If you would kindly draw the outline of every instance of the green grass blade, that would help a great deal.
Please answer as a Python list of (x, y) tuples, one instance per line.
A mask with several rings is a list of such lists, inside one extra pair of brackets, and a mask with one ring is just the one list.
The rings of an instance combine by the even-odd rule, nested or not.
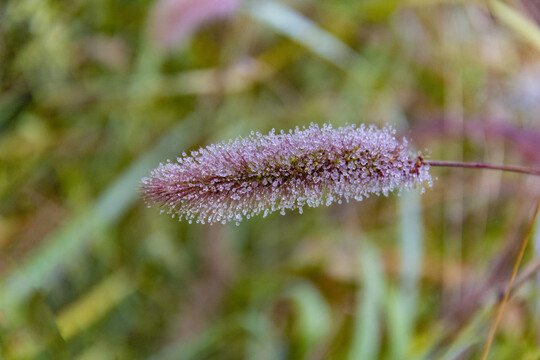
[(420, 194), (416, 191), (407, 191), (402, 194), (399, 201), (400, 209), (400, 220), (399, 234), (401, 249), (401, 281), (400, 288), (396, 296), (389, 299), (389, 317), (390, 347), (393, 359), (405, 359), (409, 349), (409, 345), (413, 337), (417, 305), (418, 288), (423, 249), (423, 231), (420, 204)]
[(381, 336), (380, 321), (380, 313), (382, 301), (384, 297), (385, 283), (382, 267), (382, 260), (374, 247), (370, 245), (366, 244), (361, 247), (359, 257), (361, 262), (362, 276), (362, 284), (357, 293), (357, 305), (353, 335), (348, 357), (349, 360), (364, 359), (377, 359), (380, 351)]
[(181, 122), (165, 135), (154, 148), (145, 153), (120, 175), (98, 198), (94, 206), (88, 211), (73, 218), (46, 239), (43, 247), (38, 249), (23, 263), (5, 276), (0, 283), (0, 308), (6, 314), (13, 316), (13, 312), (17, 305), (35, 289), (42, 288), (52, 280), (57, 269), (71, 261), (81, 248), (87, 246), (89, 241), (95, 240), (91, 235), (100, 229), (115, 223), (134, 203), (138, 196), (137, 187), (141, 179), (164, 158), (168, 156), (174, 156), (194, 143), (198, 139), (192, 135), (201, 131), (197, 116), (191, 116)]
[(249, 15), (261, 22), (270, 26), (280, 33), (294, 40), (303, 45), (313, 52), (324, 58), (340, 68), (345, 69), (348, 65), (357, 55), (349, 46), (336, 37), (313, 22), (286, 5), (272, 1), (254, 1), (246, 10)]
[(510, 28), (529, 42), (535, 48), (540, 51), (540, 29), (538, 25), (518, 12), (502, 2), (497, 0), (491, 0), (489, 3), (493, 15)]

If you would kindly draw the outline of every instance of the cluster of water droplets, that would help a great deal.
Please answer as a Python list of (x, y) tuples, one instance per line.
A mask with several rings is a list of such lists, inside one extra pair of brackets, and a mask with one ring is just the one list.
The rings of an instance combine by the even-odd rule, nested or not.
[(165, 211), (189, 222), (210, 223), (233, 221), (238, 224), (241, 220), (261, 214), (265, 216), (278, 210), (283, 215), (287, 209), (298, 209), (301, 213), (304, 206), (315, 207), (353, 199), (359, 201), (374, 194), (387, 196), (391, 191), (414, 187), (423, 183), (432, 184), (429, 169), (420, 156), (411, 157), (405, 140), (399, 142), (395, 137), (395, 130), (390, 127), (381, 128), (351, 125), (335, 129), (330, 125), (311, 124), (308, 128), (291, 130), (287, 133), (282, 131), (277, 135), (273, 129), (267, 136), (253, 131), (250, 136), (207, 146), (177, 159), (177, 163), (168, 162), (153, 170), (150, 177), (141, 180), (145, 198), (150, 205), (159, 205)]

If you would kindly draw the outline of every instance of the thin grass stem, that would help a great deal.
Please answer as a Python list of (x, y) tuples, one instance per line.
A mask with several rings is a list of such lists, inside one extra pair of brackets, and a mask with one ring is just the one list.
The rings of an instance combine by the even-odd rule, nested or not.
[(540, 170), (522, 167), (514, 166), (501, 165), (497, 165), (482, 163), (455, 162), (453, 161), (433, 161), (423, 160), (424, 163), (430, 166), (435, 167), (449, 167), (468, 168), (472, 168), (493, 170), (497, 170), (511, 172), (540, 176)]
[(494, 321), (493, 321), (482, 355), (481, 360), (486, 360), (492, 344), (497, 328), (502, 316), (504, 308), (507, 302), (522, 259), (524, 254), (537, 216), (540, 208), (540, 200), (538, 200), (535, 208), (534, 213), (527, 231), (523, 239), (519, 253), (516, 259), (510, 279), (503, 298), (500, 302), (498, 306)]

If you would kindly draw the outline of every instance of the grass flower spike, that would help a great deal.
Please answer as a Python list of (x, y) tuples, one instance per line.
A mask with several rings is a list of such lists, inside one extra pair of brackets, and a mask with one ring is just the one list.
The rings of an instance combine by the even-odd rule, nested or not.
[(304, 206), (315, 207), (353, 199), (359, 201), (374, 194), (387, 196), (391, 191), (415, 187), (423, 183), (432, 184), (428, 166), (420, 156), (411, 156), (406, 141), (400, 142), (394, 136), (395, 130), (390, 127), (381, 128), (351, 125), (335, 129), (330, 125), (319, 126), (312, 124), (307, 128), (276, 134), (274, 130), (267, 135), (252, 132), (251, 136), (209, 146), (182, 156), (177, 163), (168, 162), (153, 170), (150, 177), (142, 179), (143, 196), (149, 205), (157, 205), (169, 213), (191, 222), (210, 223), (234, 221), (238, 224), (242, 219), (261, 214), (265, 216), (272, 212), (298, 209), (301, 213)]

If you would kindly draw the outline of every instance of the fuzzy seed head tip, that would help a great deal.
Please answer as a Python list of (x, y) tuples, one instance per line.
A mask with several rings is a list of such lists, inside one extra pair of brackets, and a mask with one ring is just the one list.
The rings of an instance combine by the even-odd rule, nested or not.
[(373, 194), (387, 196), (390, 192), (413, 188), (423, 184), (433, 185), (428, 166), (423, 160), (421, 154), (411, 155), (405, 139), (401, 142), (395, 138), (395, 130), (389, 126), (380, 129), (374, 126), (349, 125), (335, 129), (330, 125), (311, 125), (307, 128), (286, 132), (271, 131), (267, 136), (253, 131), (250, 136), (207, 146), (178, 158), (176, 162), (163, 163), (147, 177), (142, 179), (143, 197), (149, 205), (157, 205), (168, 213), (190, 222), (209, 223), (239, 222), (260, 214), (264, 217), (278, 210), (282, 215), (287, 210), (297, 209), (302, 212), (303, 207), (315, 207), (353, 199), (359, 201)]

